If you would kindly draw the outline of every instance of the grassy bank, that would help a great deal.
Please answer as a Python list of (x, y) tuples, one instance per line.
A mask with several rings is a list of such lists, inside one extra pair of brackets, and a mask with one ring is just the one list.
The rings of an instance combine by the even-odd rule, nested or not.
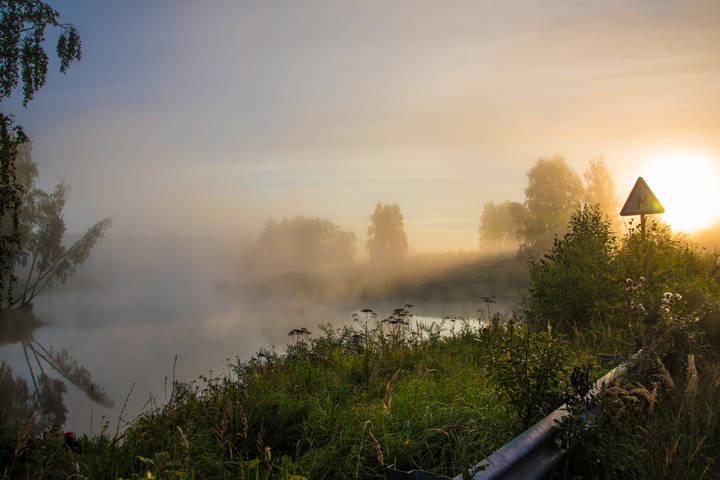
[[(81, 437), (83, 454), (73, 454), (58, 441), (31, 439), (26, 445), (11, 440), (23, 432), (10, 430), (5, 422), (3, 464), (14, 466), (8, 478), (22, 478), (47, 468), (47, 478), (65, 478), (74, 472), (88, 478), (288, 478), (383, 478), (384, 467), (392, 464), (401, 469), (422, 469), (453, 475), (469, 467), (524, 429), (524, 414), (517, 411), (502, 382), (513, 378), (500, 378), (492, 372), (520, 344), (539, 345), (520, 324), (509, 327), (497, 320), (478, 332), (476, 323), (458, 321), (450, 335), (441, 335), (439, 325), (422, 325), (409, 321), (408, 309), (404, 308), (366, 334), (364, 317), (371, 312), (360, 313), (356, 328), (333, 329), (328, 325), (312, 339), (300, 329), (284, 355), (261, 351), (249, 361), (235, 363), (229, 376), (175, 384), (169, 403), (140, 417), (118, 441), (107, 431), (93, 438)], [(531, 393), (537, 405), (528, 415), (534, 420), (559, 399), (548, 384)], [(572, 363), (574, 357), (563, 343), (545, 345), (554, 354), (553, 365)], [(559, 382), (561, 376), (549, 371), (548, 376)]]

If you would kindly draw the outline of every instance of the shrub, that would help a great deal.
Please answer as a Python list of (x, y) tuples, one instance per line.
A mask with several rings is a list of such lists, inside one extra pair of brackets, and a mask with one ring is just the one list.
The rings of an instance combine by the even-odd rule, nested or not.
[(531, 257), (529, 261), (529, 294), (524, 303), (525, 313), (534, 326), (541, 328), (548, 324), (558, 331), (567, 333), (585, 326), (592, 321), (603, 322), (614, 316), (622, 306), (622, 284), (618, 282), (614, 264), (617, 242), (608, 217), (602, 213), (597, 205), (586, 206), (572, 212), (568, 227), (568, 232), (561, 238), (556, 237), (551, 252), (543, 257)]
[(562, 387), (567, 376), (571, 355), (567, 341), (562, 338), (552, 336), (550, 332), (535, 332), (526, 326), (510, 321), (503, 330), (496, 330), (499, 340), (499, 347), (492, 357), (490, 376), (498, 385), (502, 394), (512, 407), (525, 429), (550, 411), (560, 405)]

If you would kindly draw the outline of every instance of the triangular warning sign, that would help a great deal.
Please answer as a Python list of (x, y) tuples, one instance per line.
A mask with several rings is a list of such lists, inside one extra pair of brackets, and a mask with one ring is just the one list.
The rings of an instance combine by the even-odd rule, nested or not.
[(642, 177), (638, 178), (620, 213), (621, 216), (627, 216), (651, 214), (660, 214), (665, 212), (665, 210)]

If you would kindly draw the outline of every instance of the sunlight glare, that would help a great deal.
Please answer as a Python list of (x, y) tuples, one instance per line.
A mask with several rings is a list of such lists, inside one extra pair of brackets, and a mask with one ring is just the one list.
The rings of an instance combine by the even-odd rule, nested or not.
[(720, 218), (720, 170), (717, 164), (697, 154), (686, 152), (674, 152), (659, 156), (650, 162), (647, 169), (643, 173), (644, 178), (666, 211), (661, 217), (676, 230), (691, 233), (709, 226)]

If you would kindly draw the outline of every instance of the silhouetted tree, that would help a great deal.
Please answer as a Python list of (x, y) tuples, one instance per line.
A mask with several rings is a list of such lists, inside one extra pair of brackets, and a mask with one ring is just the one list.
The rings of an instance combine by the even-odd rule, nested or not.
[(268, 273), (286, 272), (320, 268), (333, 268), (344, 267), (352, 264), (355, 248), (355, 234), (351, 231), (343, 231), (335, 224), (327, 220), (300, 216), (293, 219), (279, 221), (269, 220), (251, 251), (253, 266)]
[[(37, 0), (5, 0), (0, 3), (0, 102), (11, 96), (17, 84), (22, 83), (24, 107), (34, 95), (46, 82), (48, 57), (43, 48), (47, 27), (54, 27), (60, 30), (56, 48), (61, 73), (65, 73), (70, 63), (81, 58), (81, 41), (74, 25), (59, 23), (60, 14), (45, 3)], [(19, 146), (26, 142), (27, 138), (20, 126), (15, 124), (11, 115), (0, 112), (0, 295), (5, 296), (7, 304), (11, 302), (15, 280), (14, 269), (17, 254), (21, 247), (19, 229), (23, 190), (22, 184), (18, 182), (15, 163)]]
[(527, 215), (524, 220), (520, 232), (523, 252), (541, 251), (552, 246), (554, 235), (564, 233), (571, 212), (582, 204), (584, 191), (581, 181), (577, 173), (570, 168), (563, 157), (557, 155), (550, 158), (540, 158), (528, 173), (528, 186), (525, 190)]
[(403, 221), (403, 215), (401, 214), (399, 205), (395, 204), (388, 204), (384, 205), (380, 202), (378, 202), (374, 211), (370, 217), (371, 223), (368, 229), (368, 234), (367, 247), (371, 263), (384, 264), (402, 259), (407, 255), (408, 248), (408, 244)]
[(53, 280), (63, 283), (74, 273), (75, 269), (87, 259), (92, 249), (100, 240), (112, 221), (108, 218), (103, 219), (90, 228), (80, 239), (68, 247), (63, 244), (65, 225), (62, 213), (70, 187), (62, 183), (58, 184), (51, 194), (33, 187), (38, 170), (31, 158), (31, 145), (27, 143), (19, 147), (16, 163), (17, 179), (23, 190), (21, 197), (22, 205), (18, 228), (19, 243), (14, 256), (13, 275), (20, 280), (11, 298), (0, 298), (0, 309), (27, 306)]
[(496, 204), (491, 201), (485, 203), (479, 228), (479, 248), (481, 252), (488, 252), (508, 249), (517, 244), (519, 231), (524, 217), (526, 213), (523, 205), (517, 202), (513, 202), (507, 201), (500, 204)]
[(585, 182), (585, 202), (590, 205), (596, 204), (599, 205), (600, 211), (610, 218), (612, 227), (619, 227), (619, 200), (616, 194), (614, 183), (606, 166), (603, 158), (598, 158), (590, 161), (587, 169), (583, 175)]

